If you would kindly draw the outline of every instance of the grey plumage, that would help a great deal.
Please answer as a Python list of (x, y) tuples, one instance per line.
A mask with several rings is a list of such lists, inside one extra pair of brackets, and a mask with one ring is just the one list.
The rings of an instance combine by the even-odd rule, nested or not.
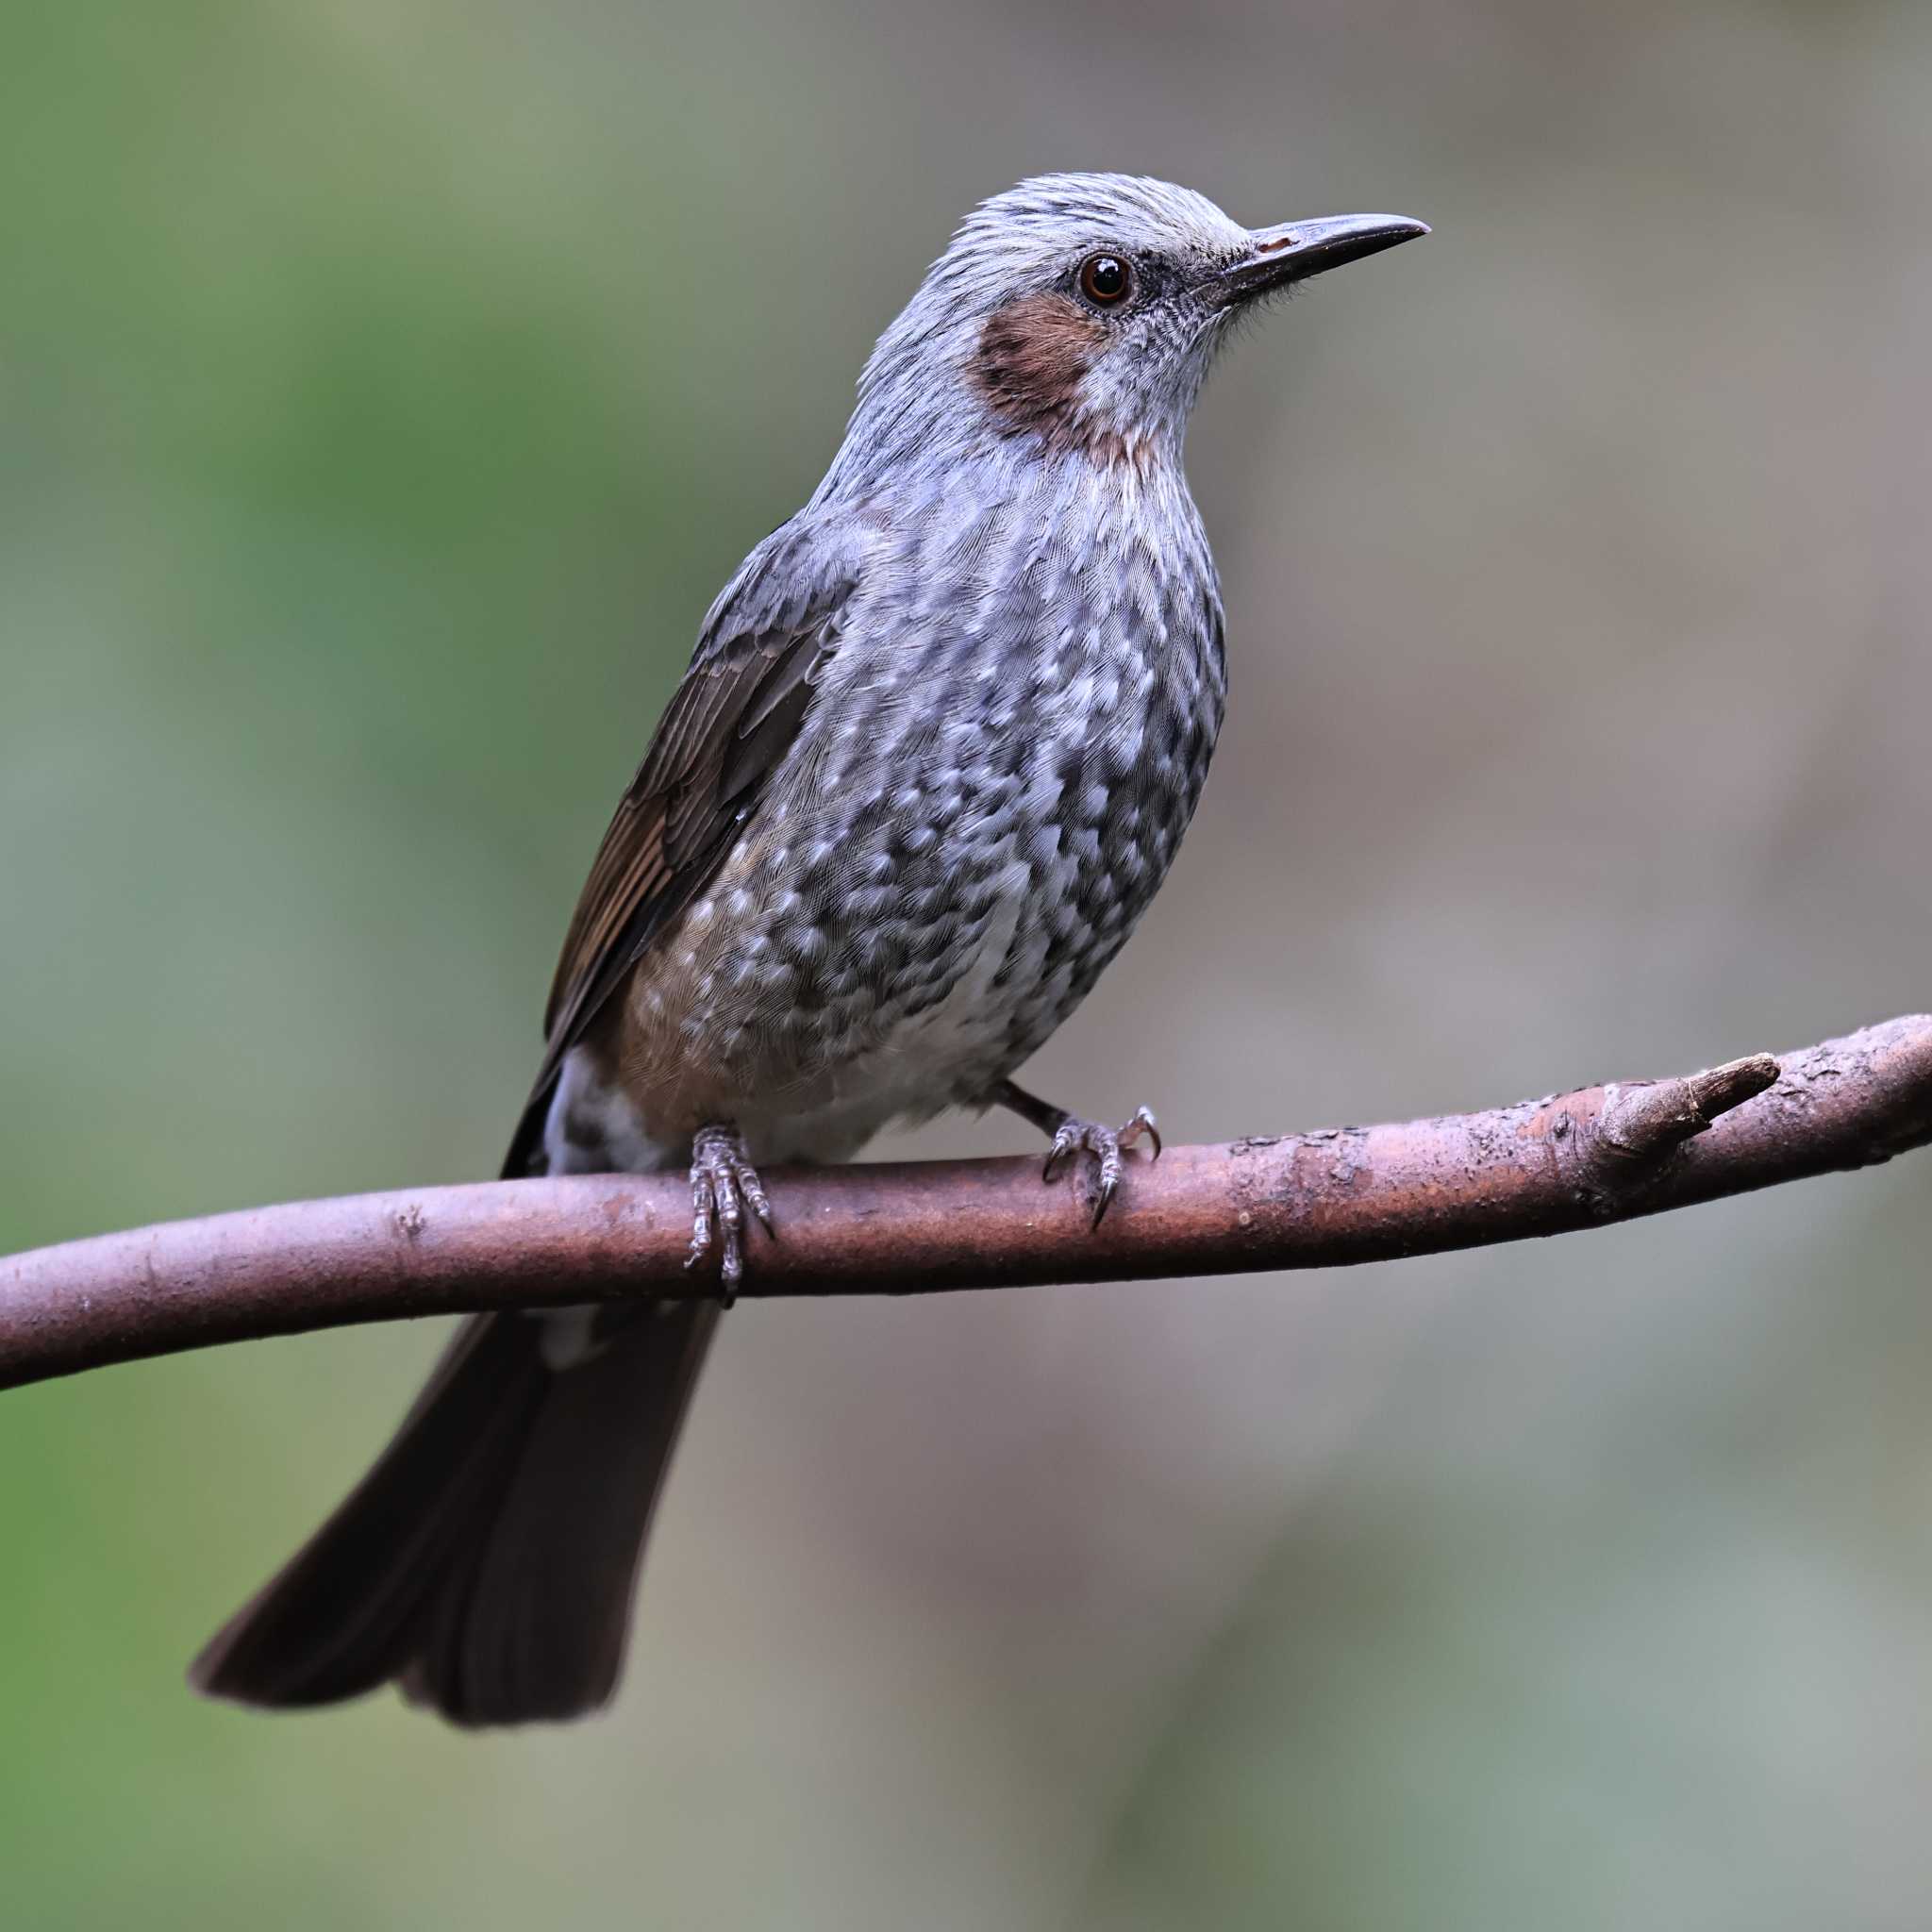
[[(754, 1161), (845, 1159), (888, 1123), (958, 1106), (1012, 1105), (1099, 1158), (1108, 1199), (1122, 1139), (1022, 1095), (1008, 1078), (1071, 1012), (1126, 939), (1166, 874), (1199, 796), (1224, 709), (1224, 621), (1214, 564), (1180, 464), (1187, 417), (1229, 323), (1273, 288), (1425, 231), (1391, 216), (1246, 230), (1188, 190), (1114, 175), (1052, 175), (998, 195), (971, 214), (868, 360), (843, 444), (809, 505), (756, 548), (708, 614), (693, 660), (608, 831), (566, 941), (546, 1021), (547, 1052), (505, 1171), (692, 1168), (696, 1258), (716, 1242), (733, 1289), (747, 1224), (763, 1207)], [(275, 1706), (352, 1694), (390, 1676), (461, 1723), (566, 1715), (602, 1701), (615, 1682), (639, 1550), (711, 1323), (651, 1305), (471, 1324), (391, 1454), (305, 1552), (203, 1655), (195, 1680), (212, 1692)], [(582, 1491), (609, 1483), (608, 1507), (586, 1508)]]

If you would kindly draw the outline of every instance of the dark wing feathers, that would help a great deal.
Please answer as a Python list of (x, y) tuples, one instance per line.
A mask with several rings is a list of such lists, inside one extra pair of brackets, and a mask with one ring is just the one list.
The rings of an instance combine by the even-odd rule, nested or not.
[(756, 552), (711, 613), (692, 663), (665, 709), (645, 757), (611, 820), (568, 929), (546, 1009), (546, 1053), (504, 1169), (509, 1177), (527, 1172), (562, 1058), (668, 922), (693, 901), (719, 868), (796, 736), (809, 703), (815, 670), (838, 645), (841, 617), (857, 580), (857, 564), (821, 534), (786, 526)]

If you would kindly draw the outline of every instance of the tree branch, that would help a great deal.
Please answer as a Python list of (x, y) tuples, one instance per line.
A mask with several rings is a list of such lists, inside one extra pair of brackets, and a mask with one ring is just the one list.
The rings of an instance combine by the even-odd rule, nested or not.
[[(1075, 1184), (1042, 1185), (1040, 1157), (775, 1172), (768, 1176), (780, 1233), (752, 1248), (745, 1295), (915, 1292), (1343, 1265), (1564, 1233), (1880, 1160), (1932, 1141), (1932, 1016), (1915, 1014), (1781, 1058), (1758, 1056), (1685, 1078), (1601, 1086), (1482, 1113), (1169, 1150), (1157, 1165), (1132, 1159), (1120, 1199), (1096, 1232)], [(691, 1196), (681, 1176), (502, 1181), (290, 1204), (94, 1238), (0, 1259), (0, 1388), (183, 1349), (359, 1322), (654, 1294), (713, 1294), (715, 1277), (684, 1272)]]

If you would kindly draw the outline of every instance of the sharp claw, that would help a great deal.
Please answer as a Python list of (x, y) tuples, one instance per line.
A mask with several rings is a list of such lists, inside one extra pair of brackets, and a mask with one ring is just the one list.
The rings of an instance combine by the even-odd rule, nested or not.
[(1115, 1189), (1114, 1184), (1102, 1181), (1090, 1224), (1090, 1231), (1097, 1231), (1114, 1197)]
[(1100, 1155), (1096, 1198), (1091, 1225), (1097, 1230), (1117, 1191), (1121, 1176), (1121, 1162), (1117, 1142), (1104, 1143)]
[(743, 1181), (744, 1197), (752, 1212), (769, 1234), (774, 1231), (773, 1214), (770, 1202), (754, 1172), (747, 1170)]
[(697, 1267), (712, 1246), (712, 1226), (708, 1186), (702, 1180), (694, 1184), (694, 1214), (691, 1237), (685, 1264), (687, 1270)]

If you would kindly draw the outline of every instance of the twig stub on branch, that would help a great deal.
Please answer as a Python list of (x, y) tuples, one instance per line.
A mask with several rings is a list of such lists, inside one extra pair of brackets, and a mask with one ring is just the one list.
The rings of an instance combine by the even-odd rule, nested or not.
[(1716, 1119), (1774, 1086), (1781, 1074), (1778, 1060), (1767, 1054), (1759, 1054), (1684, 1077), (1647, 1083), (1614, 1084), (1605, 1089), (1606, 1099), (1598, 1123), (1599, 1142), (1612, 1155), (1633, 1162), (1652, 1159), (1709, 1127)]

